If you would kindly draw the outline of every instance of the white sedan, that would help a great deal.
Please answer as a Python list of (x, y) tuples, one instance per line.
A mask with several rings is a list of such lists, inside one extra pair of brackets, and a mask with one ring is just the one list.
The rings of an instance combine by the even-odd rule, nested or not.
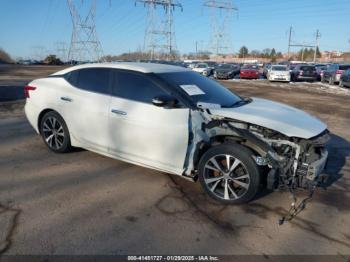
[(205, 76), (209, 76), (212, 69), (211, 69), (207, 63), (197, 63), (192, 69), (192, 70), (201, 74)]
[(254, 197), (263, 181), (272, 189), (277, 187), (294, 188), (303, 188), (317, 182), (327, 159), (325, 145), (329, 133), (325, 124), (304, 112), (286, 105), (258, 98), (243, 98), (233, 93), (217, 82), (202, 76), (185, 68), (166, 65), (143, 63), (110, 63), (108, 64), (94, 64), (71, 67), (44, 78), (34, 80), (25, 87), (26, 102), (25, 109), (27, 119), (51, 151), (58, 153), (68, 152), (73, 147), (79, 147), (120, 160), (180, 176), (194, 181), (198, 178), (206, 192), (215, 199), (224, 203), (240, 203), (249, 201)]
[(270, 81), (283, 81), (290, 82), (291, 78), (291, 75), (289, 70), (287, 66), (281, 65), (272, 65), (267, 74), (267, 79)]

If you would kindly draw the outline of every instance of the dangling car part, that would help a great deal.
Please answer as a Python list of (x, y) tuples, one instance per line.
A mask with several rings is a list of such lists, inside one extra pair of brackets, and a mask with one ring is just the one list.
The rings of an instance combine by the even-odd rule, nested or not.
[(288, 190), (295, 196), (295, 189), (306, 189), (312, 192), (320, 178), (328, 156), (325, 145), (329, 137), (326, 125), (317, 119), (302, 111), (286, 105), (259, 98), (243, 98), (230, 91), (217, 82), (185, 68), (166, 65), (146, 63), (109, 63), (80, 65), (60, 71), (48, 77), (32, 81), (25, 89), (26, 102), (25, 111), (29, 122), (42, 137), (48, 148), (57, 153), (67, 152), (74, 146), (83, 148), (124, 161), (184, 177), (193, 181), (199, 180), (204, 189), (212, 198), (225, 204), (243, 203), (252, 200), (263, 183), (271, 190), (281, 189)]

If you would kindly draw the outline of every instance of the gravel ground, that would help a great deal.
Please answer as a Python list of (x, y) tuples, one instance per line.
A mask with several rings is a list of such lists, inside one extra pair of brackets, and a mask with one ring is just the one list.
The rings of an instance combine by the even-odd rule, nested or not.
[(209, 199), (198, 184), (189, 182), (181, 178), (125, 163), (82, 150), (67, 154), (59, 155), (49, 152), (23, 116), (23, 102), (9, 103), (0, 103), (0, 229), (0, 254), (218, 254), (257, 254), (264, 255), (283, 254), (330, 254), (342, 257), (350, 254), (350, 156), (350, 110), (349, 97), (346, 93), (330, 92), (330, 87), (318, 88), (316, 84), (300, 83), (296, 84), (270, 83), (266, 81), (235, 81), (222, 82), (240, 95), (261, 97), (285, 103), (302, 109), (318, 117), (327, 123), (333, 136), (328, 146), (330, 153), (329, 164), (326, 171), (334, 181), (326, 190), (320, 188), (305, 210), (291, 222), (278, 227), (277, 220), (288, 211), (291, 199), (288, 193), (263, 191), (257, 199), (246, 205), (234, 206), (223, 206)]

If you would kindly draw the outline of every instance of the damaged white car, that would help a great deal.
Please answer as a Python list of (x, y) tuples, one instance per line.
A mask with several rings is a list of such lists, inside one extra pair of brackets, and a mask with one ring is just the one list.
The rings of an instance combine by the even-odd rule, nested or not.
[(218, 83), (185, 68), (149, 63), (115, 63), (82, 65), (69, 68), (42, 79), (34, 80), (25, 87), (26, 103), (25, 110), (28, 120), (52, 151), (60, 153), (67, 152), (73, 147), (80, 147), (121, 160), (184, 177), (194, 181), (198, 179), (206, 192), (215, 199), (224, 203), (242, 203), (251, 200), (257, 193), (262, 184), (271, 189), (284, 188), (289, 189), (314, 187), (319, 179), (326, 163), (328, 153), (325, 148), (329, 135), (325, 124), (304, 112), (286, 105), (259, 98), (242, 98)]

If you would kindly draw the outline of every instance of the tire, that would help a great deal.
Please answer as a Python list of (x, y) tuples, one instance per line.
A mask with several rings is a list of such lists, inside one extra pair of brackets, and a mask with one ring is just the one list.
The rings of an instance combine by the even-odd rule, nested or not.
[(325, 83), (325, 79), (323, 75), (321, 78), (321, 83)]
[(329, 85), (333, 85), (334, 83), (333, 77), (331, 76), (328, 81)]
[(341, 78), (339, 82), (339, 87), (343, 87), (342, 88), (344, 87), (343, 80)]
[[(214, 199), (224, 204), (238, 204), (245, 203), (253, 199), (256, 195), (260, 186), (261, 175), (258, 167), (251, 156), (253, 155), (252, 151), (245, 147), (238, 144), (231, 143), (229, 144), (223, 144), (210, 148), (201, 158), (198, 166), (199, 180), (203, 189)], [(228, 166), (234, 170), (230, 173)], [(227, 162), (227, 155), (229, 160)]]
[(56, 112), (50, 111), (44, 115), (41, 121), (40, 126), (40, 133), (42, 137), (44, 142), (50, 150), (56, 153), (65, 153), (71, 151), (72, 148), (70, 140), (70, 136), (69, 131), (65, 122), (63, 118)]

